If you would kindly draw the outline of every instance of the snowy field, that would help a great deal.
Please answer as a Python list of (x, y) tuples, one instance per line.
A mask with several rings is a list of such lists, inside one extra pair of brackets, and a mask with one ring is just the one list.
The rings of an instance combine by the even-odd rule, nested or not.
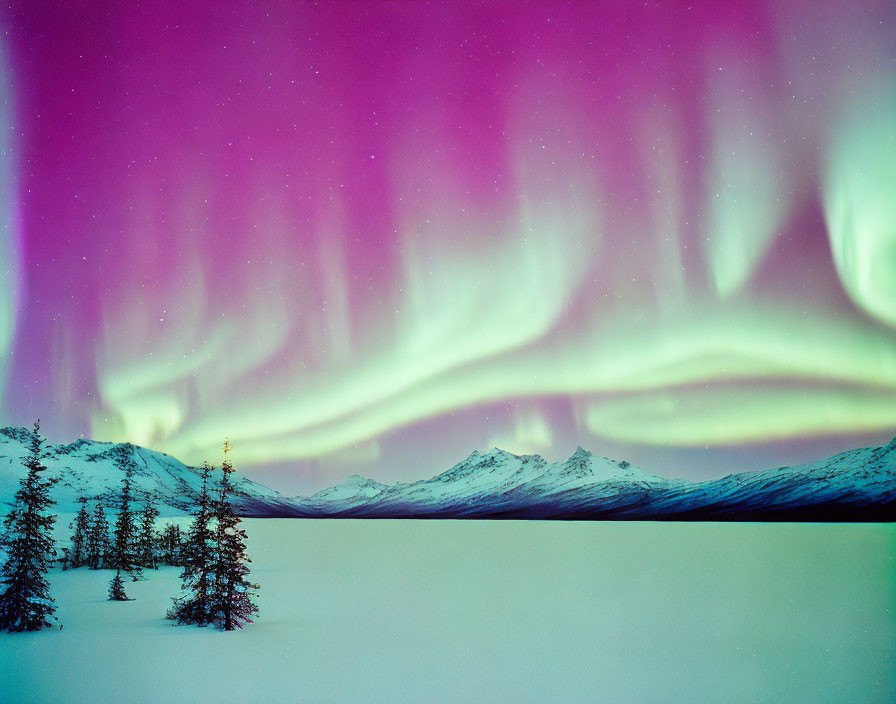
[(896, 702), (896, 529), (895, 525), (584, 523), (304, 520), (246, 520), (254, 576), (261, 584), (260, 619), (241, 633), (173, 626), (162, 617), (178, 585), (178, 570), (168, 567), (126, 587), (135, 601), (115, 604), (105, 600), (109, 572), (54, 571), (52, 581), (63, 630), (0, 636), (0, 699), (4, 702), (559, 702), (725, 702)]

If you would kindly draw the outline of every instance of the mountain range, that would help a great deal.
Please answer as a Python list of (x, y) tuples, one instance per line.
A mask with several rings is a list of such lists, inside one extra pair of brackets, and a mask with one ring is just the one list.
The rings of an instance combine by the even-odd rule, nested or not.
[[(851, 450), (814, 463), (730, 475), (698, 483), (650, 475), (626, 461), (598, 457), (580, 447), (567, 459), (552, 463), (537, 455), (515, 455), (496, 448), (484, 453), (474, 451), (466, 459), (432, 478), (410, 483), (383, 484), (357, 475), (309, 497), (288, 497), (236, 474), (236, 505), (242, 515), (261, 517), (623, 520), (854, 521), (893, 521), (896, 516), (896, 437), (889, 445)], [(113, 444), (82, 439), (68, 445), (48, 445), (48, 474), (58, 480), (53, 492), (60, 512), (75, 510), (79, 495), (114, 506), (122, 475), (111, 458), (124, 447), (137, 465), (135, 483), (138, 494), (154, 494), (164, 513), (175, 514), (193, 511), (199, 487), (199, 471), (165, 454), (128, 444)], [(29, 432), (23, 428), (1, 428), (0, 433), (0, 501), (10, 501), (17, 485)]]
[[(163, 515), (176, 515), (192, 512), (196, 506), (201, 486), (200, 471), (166, 454), (126, 443), (110, 443), (82, 439), (69, 444), (45, 444), (46, 475), (57, 481), (50, 492), (57, 504), (53, 511), (64, 513), (77, 513), (79, 497), (101, 502), (107, 507), (116, 508), (124, 475), (113, 459), (122, 454), (131, 459), (134, 467), (133, 495), (138, 504), (151, 494)], [(18, 427), (0, 428), (0, 514), (5, 513), (3, 504), (10, 502), (25, 471), (20, 460), (27, 454), (30, 430)], [(275, 491), (243, 477), (237, 472), (234, 476), (234, 504), (243, 516), (282, 515), (282, 503), (292, 512), (292, 503)]]
[(379, 518), (500, 518), (588, 520), (706, 520), (893, 521), (896, 510), (896, 437), (889, 445), (848, 451), (819, 462), (729, 475), (719, 479), (695, 482), (649, 475), (627, 462), (595, 456), (580, 447), (565, 461), (550, 463), (537, 455), (514, 455), (496, 448), (484, 454), (475, 452), (449, 470), (430, 479), (407, 484), (386, 485), (355, 475), (338, 485), (301, 501), (302, 510), (319, 516)]

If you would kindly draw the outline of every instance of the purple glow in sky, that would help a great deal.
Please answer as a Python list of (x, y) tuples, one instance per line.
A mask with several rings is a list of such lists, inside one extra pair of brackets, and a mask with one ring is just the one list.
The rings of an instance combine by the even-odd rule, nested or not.
[(227, 2), (196, 6), (170, 2), (15, 2), (3, 11), (2, 214), (0, 333), (3, 423), (27, 424), (39, 415), (50, 437), (128, 440), (195, 462), (216, 458), (223, 436), (232, 439), (237, 466), (278, 487), (316, 489), (356, 471), (386, 481), (427, 477), (478, 447), (562, 456), (581, 445), (667, 475), (707, 476), (802, 459), (893, 437), (896, 417), (896, 9), (891, 2), (781, 2), (631, 3)]

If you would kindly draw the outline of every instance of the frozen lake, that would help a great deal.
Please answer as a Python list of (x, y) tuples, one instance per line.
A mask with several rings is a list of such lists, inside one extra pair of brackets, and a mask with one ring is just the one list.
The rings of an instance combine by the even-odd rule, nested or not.
[(288, 520), (246, 520), (255, 579), (261, 583), (260, 621), (235, 634), (171, 625), (162, 617), (178, 587), (178, 569), (166, 568), (127, 588), (135, 602), (105, 602), (109, 573), (80, 570), (52, 573), (62, 630), (0, 636), (0, 676), (4, 701), (17, 702), (434, 702), (790, 702), (896, 702), (896, 526), (888, 524), (571, 523), (555, 522)]

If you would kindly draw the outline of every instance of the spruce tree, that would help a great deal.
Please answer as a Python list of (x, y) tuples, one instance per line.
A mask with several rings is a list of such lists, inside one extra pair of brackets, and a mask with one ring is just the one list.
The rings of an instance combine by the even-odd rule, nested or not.
[(118, 571), (130, 574), (133, 581), (137, 580), (143, 573), (137, 565), (135, 551), (135, 531), (132, 512), (130, 507), (131, 495), (131, 482), (133, 475), (133, 460), (121, 450), (115, 457), (115, 464), (126, 473), (122, 482), (122, 486), (119, 512), (115, 522), (114, 537), (110, 566)]
[(117, 570), (110, 582), (108, 594), (108, 600), (123, 601), (130, 600), (125, 593), (123, 581), (121, 577), (121, 571)]
[(159, 547), (161, 555), (161, 560), (166, 564), (174, 566), (182, 566), (181, 551), (182, 535), (179, 525), (171, 523), (166, 525), (159, 537)]
[(159, 514), (153, 503), (152, 497), (148, 497), (146, 502), (136, 543), (136, 563), (142, 567), (153, 569), (157, 569), (155, 553), (157, 545), (155, 526), (155, 521)]
[(2, 570), (0, 585), (6, 588), (0, 596), (0, 628), (11, 632), (34, 631), (51, 626), (50, 618), (55, 619), (55, 602), (50, 596), (46, 575), (56, 555), (52, 531), (56, 516), (46, 513), (54, 503), (49, 494), (50, 488), (54, 482), (43, 478), (42, 473), (48, 468), (42, 463), (45, 456), (44, 439), (40, 434), (40, 424), (37, 420), (30, 435), (28, 453), (22, 461), (28, 472), (20, 482), (12, 509), (5, 519), (3, 542), (8, 555)]
[(202, 481), (198, 504), (198, 509), (181, 550), (181, 558), (183, 562), (183, 570), (181, 575), (183, 596), (173, 598), (174, 604), (166, 616), (180, 624), (195, 624), (203, 626), (211, 622), (210, 609), (210, 592), (214, 578), (212, 554), (214, 536), (209, 525), (212, 515), (212, 506), (209, 494), (209, 480), (213, 468), (205, 461), (201, 470)]
[(90, 519), (86, 507), (86, 497), (80, 497), (81, 507), (73, 522), (69, 526), (74, 529), (71, 538), (71, 545), (68, 551), (68, 566), (75, 568), (81, 567), (87, 563), (87, 545), (90, 528)]
[(86, 551), (86, 563), (90, 569), (96, 570), (104, 566), (111, 553), (111, 546), (109, 538), (109, 527), (102, 504), (97, 503), (94, 512), (88, 535)]
[(233, 489), (230, 479), (234, 469), (228, 455), (231, 446), (225, 439), (219, 499), (216, 508), (216, 513), (214, 582), (211, 601), (211, 614), (213, 622), (221, 629), (231, 631), (253, 621), (251, 617), (259, 610), (252, 600), (254, 593), (259, 587), (248, 580), (249, 572), (248, 563), (252, 561), (247, 557), (245, 544), (246, 532), (239, 528), (240, 519), (234, 512), (231, 500)]

